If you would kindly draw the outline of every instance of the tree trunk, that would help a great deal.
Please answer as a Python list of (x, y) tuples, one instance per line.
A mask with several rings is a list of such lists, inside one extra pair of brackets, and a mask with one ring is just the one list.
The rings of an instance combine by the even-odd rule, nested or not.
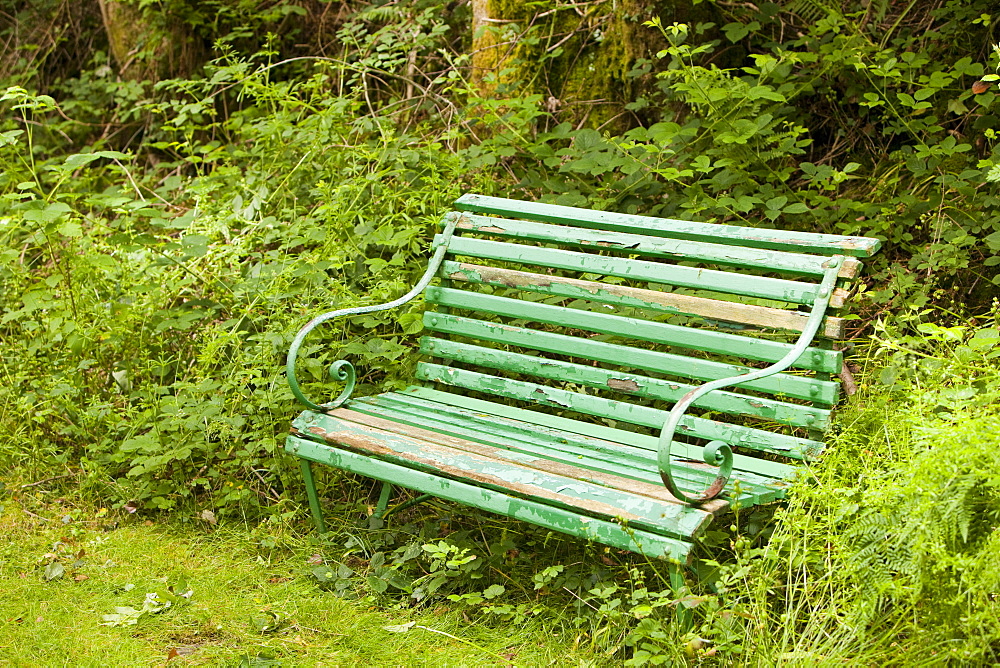
[(473, 36), (471, 60), (472, 64), (472, 82), (482, 97), (488, 97), (495, 91), (498, 77), (510, 55), (510, 49), (504, 49), (500, 44), (500, 33), (499, 29), (502, 19), (494, 6), (493, 0), (471, 0), (473, 17), (472, 22)]
[(163, 79), (188, 76), (205, 61), (206, 50), (199, 40), (193, 36), (185, 23), (166, 14), (156, 14), (148, 10), (144, 11), (134, 4), (125, 0), (98, 0), (111, 53), (119, 67), (119, 72), (122, 78), (135, 81), (158, 81)]

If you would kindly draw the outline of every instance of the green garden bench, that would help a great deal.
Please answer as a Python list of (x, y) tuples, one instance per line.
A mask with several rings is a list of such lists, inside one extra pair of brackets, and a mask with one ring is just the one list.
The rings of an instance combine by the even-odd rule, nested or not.
[[(862, 262), (880, 247), (876, 239), (708, 224), (590, 210), (468, 194), (443, 219), (427, 273), (407, 295), (387, 304), (339, 310), (315, 318), (296, 336), (288, 355), (287, 376), (294, 395), (309, 408), (295, 419), (285, 449), (300, 458), (310, 505), (318, 530), (325, 531), (311, 463), (328, 465), (383, 481), (377, 515), (386, 511), (393, 485), (467, 505), (648, 556), (687, 563), (695, 542), (716, 517), (736, 504), (743, 509), (783, 498), (801, 463), (818, 457), (837, 397), (843, 360), (834, 343), (845, 335), (845, 320), (827, 313), (843, 307)], [(296, 357), (309, 331), (329, 320), (396, 307), (422, 294), (426, 303), (419, 361), (411, 388), (352, 399), (356, 371), (342, 359), (329, 369), (347, 388), (331, 403), (315, 403), (305, 397), (296, 380)]]

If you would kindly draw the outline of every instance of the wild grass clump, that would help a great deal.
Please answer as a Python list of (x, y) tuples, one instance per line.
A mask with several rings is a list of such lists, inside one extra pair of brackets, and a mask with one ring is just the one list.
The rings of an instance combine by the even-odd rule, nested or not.
[(999, 614), (1000, 575), (994, 567), (1000, 537), (1000, 366), (997, 362), (997, 328), (993, 327), (922, 327), (922, 337), (883, 338), (881, 351), (894, 350), (885, 368), (904, 371), (891, 384), (869, 387), (839, 414), (841, 429), (828, 453), (794, 489), (788, 506), (777, 514), (777, 527), (767, 546), (752, 546), (735, 541), (737, 560), (721, 567), (718, 610), (707, 617), (699, 632), (705, 639), (739, 636), (742, 646), (729, 645), (741, 662), (762, 665), (795, 660), (821, 664), (855, 662), (884, 665), (939, 665), (946, 662), (985, 664), (1000, 660), (1000, 631), (995, 622)]

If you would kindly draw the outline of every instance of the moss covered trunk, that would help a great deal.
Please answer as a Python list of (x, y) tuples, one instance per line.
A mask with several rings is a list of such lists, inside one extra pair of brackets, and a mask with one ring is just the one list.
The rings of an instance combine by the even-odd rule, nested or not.
[[(609, 0), (595, 4), (550, 2), (541, 3), (524, 0), (473, 0), (472, 80), (484, 97), (500, 93), (515, 85), (523, 93), (541, 95), (547, 109), (560, 119), (594, 127), (610, 124), (629, 125), (643, 119), (624, 108), (655, 83), (646, 65), (664, 45), (658, 32), (644, 25), (645, 21), (658, 17), (666, 25), (676, 22), (693, 24), (720, 21), (716, 8), (708, 3), (695, 4), (692, 0)], [(634, 111), (642, 106), (630, 104)]]
[(98, 0), (111, 53), (118, 65), (120, 75), (126, 79), (138, 81), (152, 80), (157, 81), (168, 78), (188, 76), (204, 62), (208, 49), (191, 33), (187, 24), (170, 16), (169, 10), (153, 11), (149, 8), (141, 9), (134, 3), (120, 0)]

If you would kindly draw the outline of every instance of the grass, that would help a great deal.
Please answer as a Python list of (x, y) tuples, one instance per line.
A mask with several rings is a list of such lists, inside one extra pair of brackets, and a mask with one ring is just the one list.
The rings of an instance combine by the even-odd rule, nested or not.
[[(504, 629), (469, 622), (462, 614), (442, 607), (378, 609), (362, 600), (348, 600), (319, 588), (309, 574), (312, 551), (309, 536), (297, 535), (291, 528), (276, 526), (263, 547), (261, 528), (187, 523), (178, 518), (157, 522), (54, 503), (38, 508), (29, 497), (6, 498), (0, 516), (0, 532), (7, 536), (0, 563), (0, 665), (27, 666), (254, 665), (264, 666), (375, 665), (386, 666), (591, 665), (595, 657), (537, 625)], [(123, 606), (140, 609), (147, 592), (162, 591), (170, 585), (177, 594), (188, 588), (193, 594), (160, 613), (144, 615), (134, 626), (101, 625), (104, 618)]]

